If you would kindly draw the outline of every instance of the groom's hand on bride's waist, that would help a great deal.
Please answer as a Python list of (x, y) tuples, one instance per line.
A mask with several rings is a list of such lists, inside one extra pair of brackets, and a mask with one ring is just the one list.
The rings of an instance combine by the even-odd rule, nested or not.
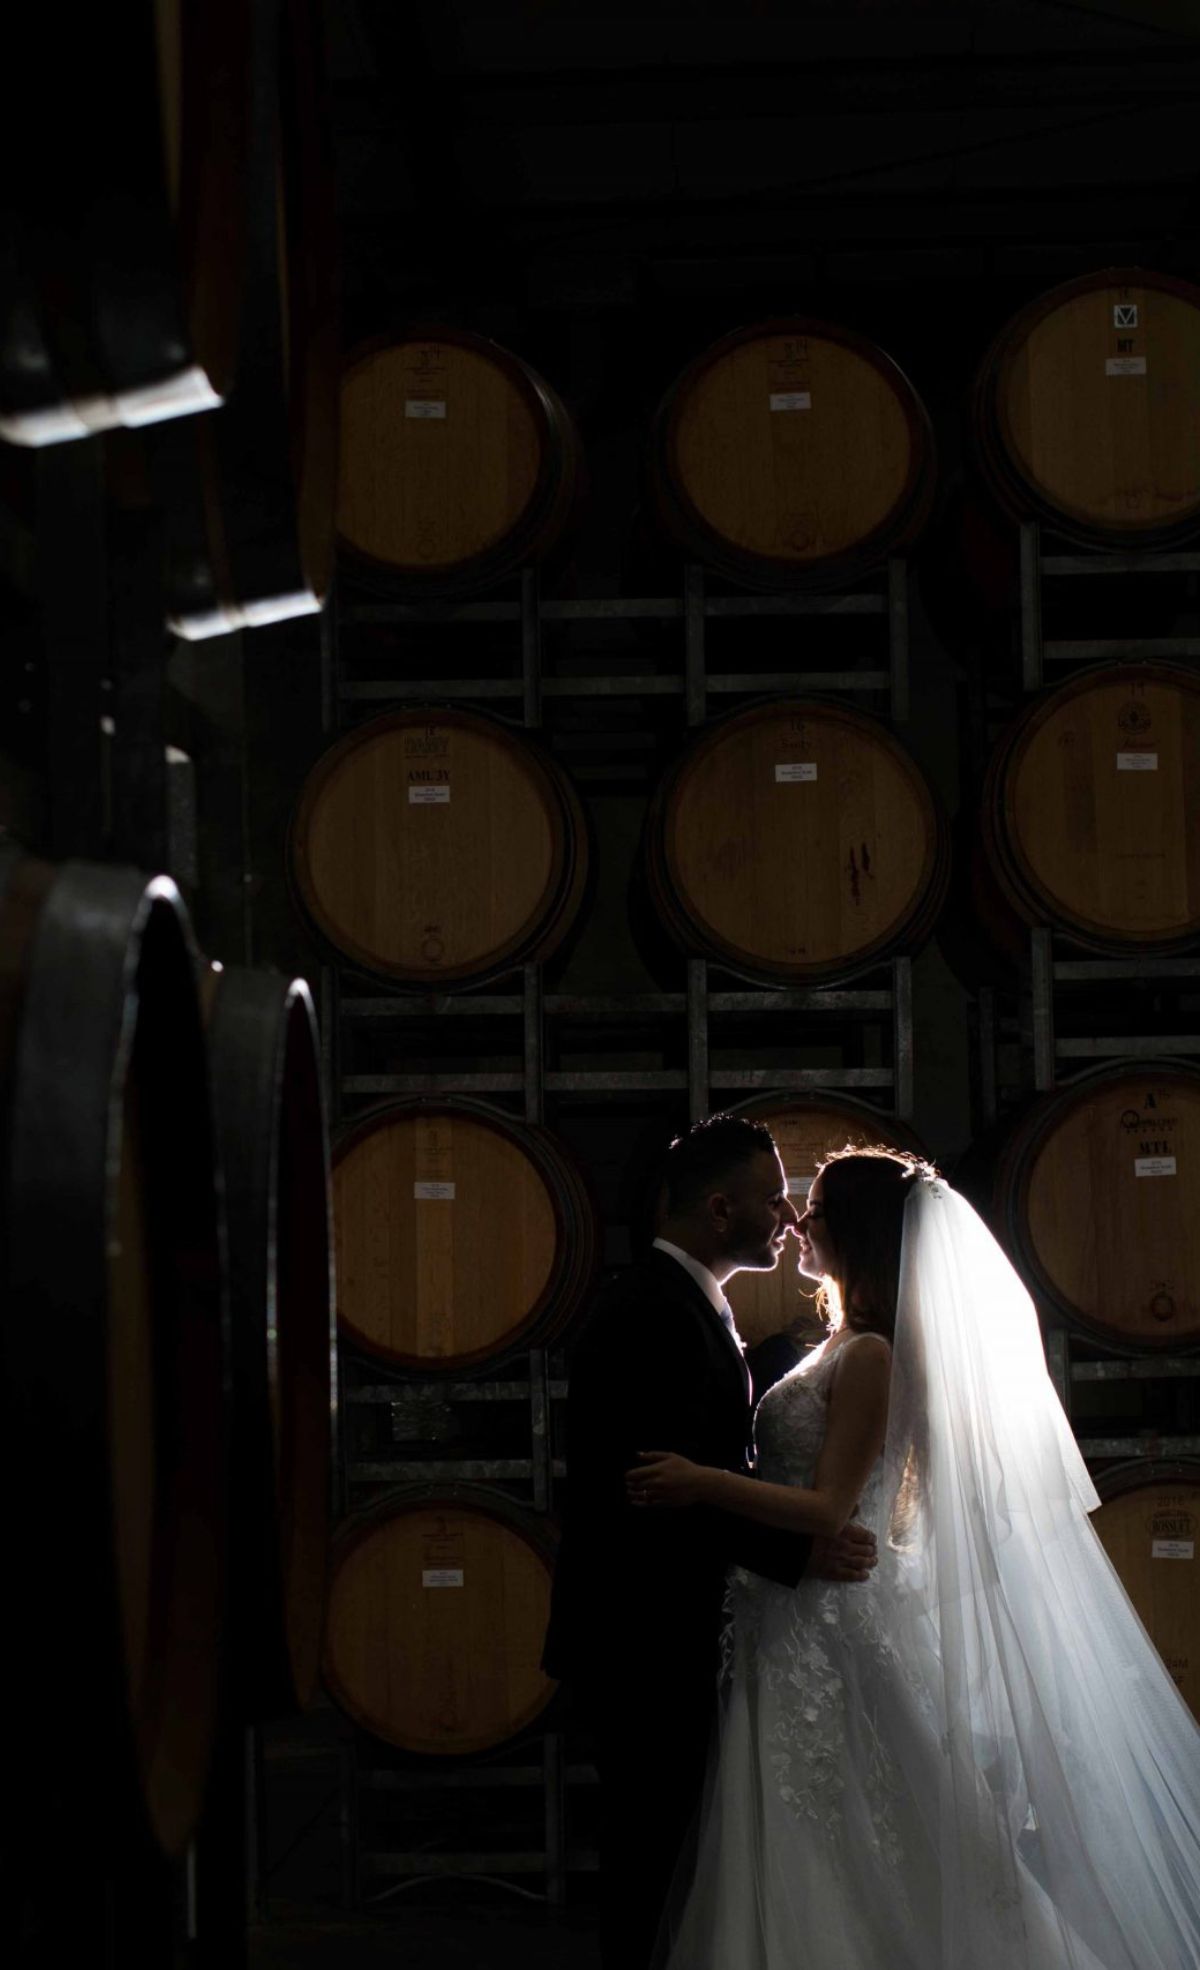
[(840, 1582), (861, 1583), (866, 1581), (877, 1563), (877, 1544), (875, 1535), (858, 1525), (849, 1524), (835, 1538), (817, 1537), (813, 1539), (811, 1555), (806, 1571), (807, 1575)]

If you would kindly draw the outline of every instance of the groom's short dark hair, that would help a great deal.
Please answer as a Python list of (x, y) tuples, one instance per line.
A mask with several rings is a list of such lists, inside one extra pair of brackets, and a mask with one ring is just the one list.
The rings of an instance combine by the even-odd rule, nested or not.
[(700, 1121), (670, 1144), (664, 1167), (668, 1212), (672, 1215), (689, 1212), (738, 1168), (765, 1154), (773, 1155), (777, 1148), (768, 1126), (747, 1116), (719, 1112)]

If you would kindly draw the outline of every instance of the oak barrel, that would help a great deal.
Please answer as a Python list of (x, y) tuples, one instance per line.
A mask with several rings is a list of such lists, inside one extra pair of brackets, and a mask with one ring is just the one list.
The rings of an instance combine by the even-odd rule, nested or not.
[(69, 862), (47, 875), (11, 865), (1, 908), (9, 1031), (4, 1212), (6, 1448), (16, 1497), (14, 1570), (23, 1585), (16, 1685), (36, 1730), (42, 1769), (69, 1775), (73, 1809), (102, 1841), (139, 1832), (172, 1856), (182, 1853), (198, 1822), (215, 1727), (224, 1582), (227, 1327), (222, 1287), (222, 1240), (205, 1056), (187, 917), (172, 883), (121, 869)]
[(534, 741), (498, 721), (465, 711), (428, 707), (386, 714), (357, 728), (317, 761), (302, 790), (291, 832), (291, 869), (299, 898), (323, 936), (357, 966), (414, 988), (472, 985), (552, 952), (568, 932), (582, 901), (588, 861), (587, 831), (581, 806), (565, 774)]
[(1037, 1299), (1073, 1327), (1107, 1345), (1129, 1350), (1175, 1349), (1200, 1344), (1200, 1073), (1181, 1062), (1151, 1061), (1105, 1066), (1041, 1097), (1018, 1123), (1001, 1154), (995, 1182), (996, 1224)]
[[(734, 1111), (766, 1124), (775, 1139), (788, 1181), (788, 1194), (801, 1211), (819, 1163), (835, 1150), (851, 1144), (861, 1147), (877, 1144), (922, 1155), (927, 1153), (914, 1132), (901, 1120), (852, 1097), (823, 1091), (811, 1094), (767, 1093), (739, 1104)], [(740, 1271), (728, 1281), (727, 1293), (742, 1340), (751, 1348), (808, 1320), (817, 1332), (813, 1302), (818, 1283), (797, 1274), (797, 1246), (789, 1239), (775, 1268), (769, 1272)]]
[(570, 521), (579, 490), (582, 452), (570, 415), (552, 387), (516, 356), (478, 335), (436, 324), (357, 352), (344, 374), (341, 392), (342, 446), (336, 521), (347, 570), (360, 578), (413, 598), (459, 595), (497, 582), (518, 569), (545, 559)]
[(766, 590), (851, 580), (913, 542), (929, 514), (936, 473), (933, 433), (927, 413), (906, 377), (890, 357), (863, 337), (837, 324), (791, 317), (730, 332), (697, 358), (674, 384), (658, 411), (650, 447), (652, 486), (660, 520), (689, 553), (735, 581)]
[(324, 1661), (324, 1679), (332, 1696), (360, 1726), (408, 1752), (439, 1755), (476, 1754), (510, 1739), (535, 1721), (557, 1689), (539, 1666), (549, 1606), (554, 1549), (545, 1523), (494, 1492), (459, 1487), (392, 1495), (362, 1521), (344, 1526), (335, 1545)]
[(1200, 1461), (1159, 1462), (1139, 1460), (1107, 1468), (1094, 1479), (1103, 1502), (1091, 1520), (1158, 1651), (1194, 1715), (1200, 1720), (1200, 1561)]
[(168, 511), (168, 622), (175, 634), (191, 641), (315, 612), (323, 606), (332, 579), (337, 461), (338, 335), (334, 195), (323, 63), (323, 28), (319, 0), (272, 0), (249, 10), (257, 87), (245, 184), (244, 247), (240, 266), (241, 344), (237, 375), (220, 408), (192, 424), (163, 426), (153, 434), (152, 459), (156, 487)]
[(305, 1708), (317, 1685), (330, 1529), (332, 1412), (336, 1397), (336, 1339), (328, 1140), (323, 1111), (319, 1042), (311, 997), (304, 981), (262, 972), (212, 969), (205, 983), (208, 1049), (227, 1214), (233, 1374), (231, 1573), (231, 1640), (234, 1699), (247, 1719)]
[(191, 7), (178, 0), (133, 0), (118, 9), (82, 9), (71, 24), (67, 55), (62, 18), (35, 8), (12, 19), (7, 51), (13, 87), (5, 117), (9, 156), (0, 226), (5, 236), (0, 283), (0, 436), (20, 445), (41, 446), (120, 426), (133, 427), (213, 408), (230, 389), (244, 341), (241, 271), (245, 237), (250, 133), (259, 81), (246, 9), (233, 0)]
[(944, 896), (949, 874), (948, 833), (939, 803), (915, 762), (882, 723), (847, 707), (811, 699), (782, 699), (757, 705), (707, 725), (668, 772), (654, 796), (646, 825), (645, 862), (649, 894), (672, 936), (686, 949), (768, 983), (807, 983), (847, 976), (896, 951), (914, 949), (929, 934)]
[(559, 1334), (582, 1303), (595, 1272), (600, 1234), (582, 1174), (566, 1146), (549, 1132), (467, 1099), (416, 1099), (383, 1105), (356, 1119), (335, 1145), (333, 1189), (341, 1332), (348, 1342), (372, 1357), (409, 1370), (459, 1370), (498, 1358), (515, 1347), (541, 1345)]
[(989, 766), (983, 794), (981, 840), (993, 873), (1012, 908), (1029, 924), (1055, 924), (1087, 947), (1113, 952), (1171, 953), (1200, 939), (1200, 843), (1194, 821), (1200, 790), (1200, 679), (1194, 671), (1158, 663), (1133, 663), (1091, 668), (1033, 702), (1003, 737)]
[(1015, 518), (1040, 518), (1068, 538), (1108, 548), (1157, 548), (1183, 541), (1200, 529), (1200, 287), (1138, 267), (1119, 267), (1084, 275), (1034, 299), (1003, 327), (984, 358), (973, 389), (972, 420), (977, 458), (991, 490)]

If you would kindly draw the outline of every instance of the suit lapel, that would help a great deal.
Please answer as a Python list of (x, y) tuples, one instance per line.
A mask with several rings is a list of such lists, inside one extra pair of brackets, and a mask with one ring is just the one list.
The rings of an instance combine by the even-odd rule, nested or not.
[(743, 1400), (748, 1406), (751, 1400), (751, 1378), (741, 1350), (727, 1327), (699, 1285), (670, 1254), (655, 1251), (651, 1256), (660, 1268), (672, 1294), (688, 1305), (702, 1325), (706, 1334), (713, 1338), (720, 1353), (736, 1373), (737, 1386)]

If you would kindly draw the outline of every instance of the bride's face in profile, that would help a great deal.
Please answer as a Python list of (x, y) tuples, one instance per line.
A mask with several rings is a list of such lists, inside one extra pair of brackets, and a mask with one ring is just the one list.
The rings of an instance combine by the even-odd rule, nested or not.
[(815, 1179), (809, 1192), (806, 1206), (799, 1218), (796, 1229), (799, 1247), (798, 1268), (801, 1273), (811, 1278), (820, 1278), (833, 1271), (833, 1254), (826, 1228), (823, 1200), (823, 1179), (819, 1174)]

